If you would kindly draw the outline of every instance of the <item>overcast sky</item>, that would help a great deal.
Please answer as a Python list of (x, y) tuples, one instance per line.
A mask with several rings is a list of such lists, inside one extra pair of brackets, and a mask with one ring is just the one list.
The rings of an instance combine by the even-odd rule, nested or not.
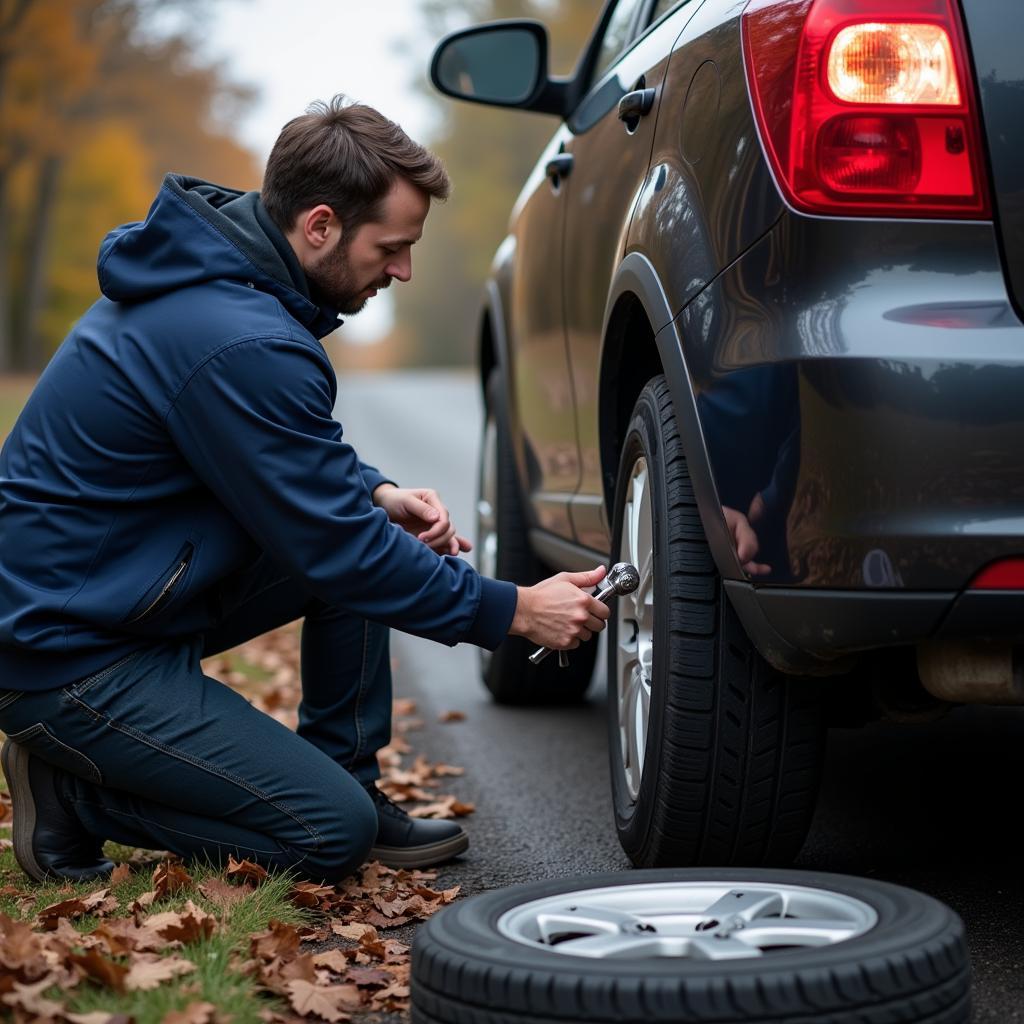
[[(227, 60), (235, 80), (257, 86), (261, 95), (250, 117), (240, 127), (241, 137), (264, 161), (283, 123), (303, 112), (308, 103), (341, 92), (376, 107), (419, 140), (429, 134), (432, 118), (428, 102), (415, 91), (414, 80), (424, 81), (432, 43), (418, 23), (416, 0), (379, 0), (373, 4), (356, 0), (222, 0), (210, 6), (203, 33), (208, 54)], [(391, 325), (391, 296), (384, 292), (369, 303), (362, 314), (347, 321), (343, 333), (352, 341), (373, 341)], [(417, 60), (400, 50), (403, 42), (421, 51)]]

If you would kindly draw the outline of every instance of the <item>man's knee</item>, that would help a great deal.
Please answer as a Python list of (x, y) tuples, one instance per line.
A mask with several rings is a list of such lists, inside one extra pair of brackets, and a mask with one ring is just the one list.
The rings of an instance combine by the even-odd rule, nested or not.
[(294, 869), (309, 880), (333, 884), (354, 873), (365, 862), (376, 839), (378, 824), (376, 807), (361, 785), (352, 780), (352, 784), (331, 799), (331, 811), (325, 818), (328, 824), (320, 826), (318, 840), (315, 849), (307, 851)]

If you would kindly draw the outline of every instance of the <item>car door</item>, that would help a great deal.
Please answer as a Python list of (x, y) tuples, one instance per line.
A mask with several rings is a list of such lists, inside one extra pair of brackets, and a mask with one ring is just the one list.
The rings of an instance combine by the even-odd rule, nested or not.
[(512, 369), (510, 384), (513, 434), (522, 440), (520, 468), (533, 521), (541, 528), (568, 539), (572, 534), (568, 505), (579, 479), (575, 418), (565, 340), (563, 300), (561, 285), (564, 220), (563, 177), (556, 171), (568, 131), (563, 124), (551, 140), (526, 183), (513, 212), (513, 232), (504, 244), (514, 246), (508, 316)]
[(563, 277), (566, 335), (575, 408), (581, 476), (570, 504), (575, 537), (582, 544), (597, 550), (607, 550), (611, 538), (603, 501), (598, 426), (598, 374), (605, 303), (612, 277), (621, 259), (632, 212), (648, 171), (665, 74), (674, 42), (702, 0), (619, 0), (602, 39), (590, 89), (567, 121), (571, 134), (563, 149), (573, 159), (565, 195), (565, 232)]

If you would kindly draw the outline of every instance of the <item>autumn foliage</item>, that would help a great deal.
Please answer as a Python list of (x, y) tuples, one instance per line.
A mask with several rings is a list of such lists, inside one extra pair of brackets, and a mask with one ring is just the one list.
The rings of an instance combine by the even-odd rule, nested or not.
[[(259, 172), (252, 155), (233, 138), (233, 122), (254, 98), (252, 92), (230, 82), (220, 66), (197, 59), (189, 20), (197, 21), (212, 4), (181, 1), (156, 4), (155, 0), (0, 0), (0, 371), (41, 369), (72, 323), (98, 295), (95, 265), (98, 245), (105, 233), (117, 224), (143, 217), (166, 171), (182, 171), (245, 188), (259, 187)], [(177, 9), (183, 29), (157, 32), (153, 18), (158, 6), (163, 14)]]

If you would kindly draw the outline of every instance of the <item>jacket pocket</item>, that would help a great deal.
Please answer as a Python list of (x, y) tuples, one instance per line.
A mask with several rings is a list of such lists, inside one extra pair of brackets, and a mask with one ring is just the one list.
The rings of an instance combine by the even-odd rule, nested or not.
[(8, 739), (24, 747), (50, 764), (97, 784), (103, 784), (102, 774), (96, 764), (87, 756), (56, 738), (43, 723), (39, 722), (18, 732), (9, 734)]
[(164, 608), (170, 601), (174, 594), (176, 588), (186, 573), (194, 553), (195, 547), (193, 543), (186, 543), (171, 564), (145, 593), (122, 621), (124, 625), (135, 624), (151, 617)]

